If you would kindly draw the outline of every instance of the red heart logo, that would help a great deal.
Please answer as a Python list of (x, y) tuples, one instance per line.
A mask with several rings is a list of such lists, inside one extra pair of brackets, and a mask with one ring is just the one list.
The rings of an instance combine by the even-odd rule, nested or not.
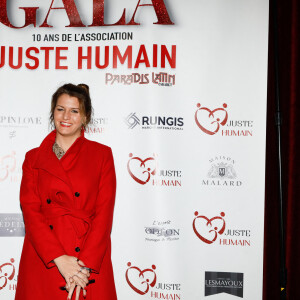
[[(10, 260), (11, 263), (5, 263), (1, 265), (0, 266), (0, 275), (3, 275), (1, 276), (0, 277), (0, 290), (4, 288), (7, 284), (9, 279), (10, 281), (14, 278), (15, 272), (15, 266), (12, 264), (16, 261), (12, 258)], [(9, 274), (8, 272), (9, 269)]]
[(209, 219), (205, 216), (198, 216), (198, 212), (196, 210), (195, 215), (196, 216), (193, 221), (193, 229), (198, 238), (204, 242), (208, 244), (211, 244), (216, 241), (218, 235), (222, 235), (224, 233), (226, 225), (224, 219), (225, 213), (223, 212), (220, 213), (221, 217), (217, 216), (210, 219)]
[(228, 119), (228, 114), (225, 108), (227, 108), (227, 104), (225, 103), (223, 104), (223, 108), (217, 108), (213, 110), (211, 110), (205, 107), (201, 107), (200, 103), (198, 103), (197, 106), (198, 108), (195, 113), (195, 121), (198, 126), (201, 130), (207, 134), (212, 135), (216, 134), (219, 130), (220, 129), (220, 125), (223, 126), (225, 125)]
[(136, 292), (142, 295), (146, 294), (149, 290), (149, 286), (154, 287), (156, 283), (156, 273), (153, 271), (156, 269), (156, 265), (152, 265), (152, 269), (146, 269), (142, 270), (135, 266), (131, 266), (132, 265), (129, 261), (127, 265), (130, 267), (127, 269), (125, 277), (127, 282), (132, 289)]
[(127, 164), (127, 168), (130, 175), (135, 181), (143, 185), (150, 181), (151, 175), (155, 175), (156, 173), (156, 162), (155, 157), (149, 157), (143, 160), (141, 158), (137, 157), (133, 157), (132, 153), (130, 153), (129, 156), (130, 158)]
[(6, 155), (2, 157), (0, 157), (0, 181), (3, 181), (8, 177), (9, 173), (14, 171), (16, 167), (16, 161), (15, 152), (13, 151), (11, 155)]

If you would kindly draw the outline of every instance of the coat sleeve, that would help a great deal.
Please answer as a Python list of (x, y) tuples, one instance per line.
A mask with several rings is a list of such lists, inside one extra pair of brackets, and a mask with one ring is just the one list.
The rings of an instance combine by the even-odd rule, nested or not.
[(87, 267), (91, 268), (94, 272), (99, 273), (104, 256), (110, 242), (110, 235), (112, 227), (114, 205), (115, 201), (116, 185), (116, 179), (115, 170), (112, 152), (110, 148), (106, 148), (108, 149), (103, 162), (96, 204), (95, 216), (91, 226), (91, 229), (87, 237), (82, 250), (79, 255), (79, 258), (84, 262)]
[(26, 155), (22, 166), (23, 172), (20, 190), (20, 202), (25, 224), (26, 237), (27, 237), (46, 266), (48, 268), (55, 266), (53, 259), (62, 255), (66, 254), (61, 244), (56, 237), (45, 221), (45, 218), (41, 212), (41, 200), (37, 192), (37, 183), (35, 179), (34, 169), (31, 167), (30, 150)]

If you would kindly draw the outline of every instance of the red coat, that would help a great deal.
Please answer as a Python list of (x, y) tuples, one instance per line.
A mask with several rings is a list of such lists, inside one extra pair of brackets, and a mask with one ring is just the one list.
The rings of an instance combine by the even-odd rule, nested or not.
[(58, 300), (67, 298), (67, 292), (58, 288), (65, 285), (65, 281), (52, 261), (56, 257), (66, 254), (80, 258), (85, 264), (97, 272), (91, 274), (90, 279), (95, 278), (95, 283), (88, 285), (86, 300), (117, 300), (115, 289), (111, 259), (111, 247), (110, 236), (112, 224), (116, 184), (115, 171), (112, 153), (110, 148), (99, 143), (85, 139), (83, 129), (81, 135), (72, 145), (60, 160), (56, 156), (52, 150), (56, 135), (56, 129), (43, 140), (40, 147), (27, 151), (23, 165), (23, 174), (20, 191), (20, 201), (25, 223), (26, 231), (20, 263), (18, 281), (15, 300)]

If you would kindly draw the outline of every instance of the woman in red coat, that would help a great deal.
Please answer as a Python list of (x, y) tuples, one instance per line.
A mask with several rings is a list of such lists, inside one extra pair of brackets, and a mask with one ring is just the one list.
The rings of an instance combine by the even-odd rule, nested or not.
[(24, 219), (26, 231), (19, 268), (18, 282), (15, 300), (41, 299), (46, 300), (74, 299), (99, 300), (117, 300), (111, 260), (111, 245), (110, 236), (112, 224), (116, 185), (115, 171), (112, 153), (110, 148), (94, 141), (87, 140), (84, 136), (84, 129), (90, 120), (92, 110), (88, 87), (82, 84), (77, 86), (72, 84), (66, 84), (58, 89), (52, 97), (51, 112), (50, 120), (54, 122), (55, 130), (48, 134), (39, 147), (33, 149), (26, 153), (23, 165), (23, 174), (20, 191), (20, 201)]

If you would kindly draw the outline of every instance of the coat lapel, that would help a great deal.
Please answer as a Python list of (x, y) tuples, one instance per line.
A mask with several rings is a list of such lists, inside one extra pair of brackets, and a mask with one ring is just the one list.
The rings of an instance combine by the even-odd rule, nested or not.
[(33, 168), (42, 169), (64, 181), (72, 190), (72, 185), (70, 181), (66, 171), (63, 166), (65, 166), (67, 170), (67, 165), (68, 161), (73, 160), (76, 155), (80, 149), (82, 144), (85, 140), (84, 135), (84, 131), (82, 128), (81, 132), (81, 136), (78, 138), (76, 140), (64, 155), (61, 159), (62, 161), (58, 159), (52, 149), (52, 147), (55, 141), (56, 135), (56, 130), (54, 130), (48, 134), (41, 144), (38, 153), (37, 158), (34, 164), (33, 163)]

